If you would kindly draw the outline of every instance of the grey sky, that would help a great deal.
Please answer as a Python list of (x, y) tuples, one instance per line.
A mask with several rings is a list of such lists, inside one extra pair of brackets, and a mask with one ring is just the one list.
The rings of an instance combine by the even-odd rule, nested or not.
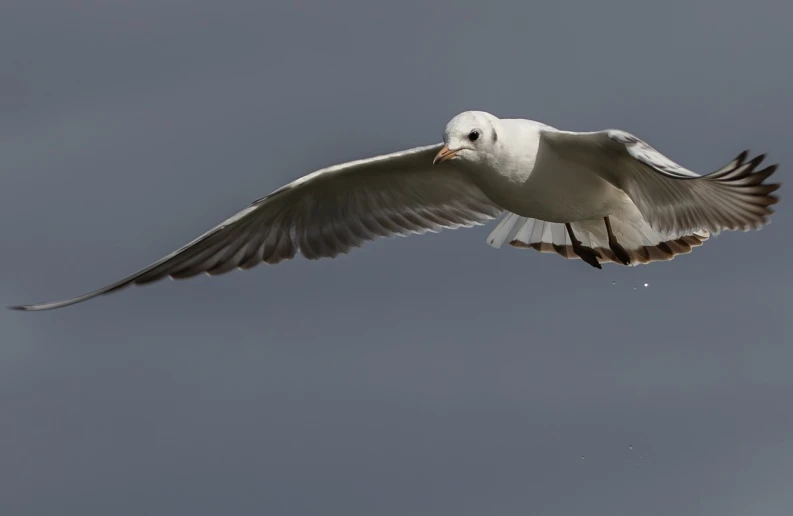
[[(793, 410), (790, 207), (785, 188), (773, 223), (760, 232), (719, 235), (690, 255), (647, 267), (596, 269), (551, 255), (485, 245), (491, 227), (375, 242), (336, 261), (296, 261), (224, 276), (140, 287), (63, 310), (34, 314), (0, 311), (0, 514), (26, 515), (482, 515), (788, 515), (793, 511)], [(317, 167), (437, 141), (447, 120), (460, 111), (480, 108), (501, 116), (532, 118), (572, 131), (622, 127), (693, 170), (714, 170), (746, 147), (782, 164), (778, 179), (789, 183), (793, 35), (788, 26), (793, 7), (783, 1), (545, 2), (352, 2), (160, 0), (115, 1), (5, 0), (0, 8), (0, 248), (3, 258), (0, 305), (43, 301), (77, 294), (120, 278), (188, 241), (254, 199)]]

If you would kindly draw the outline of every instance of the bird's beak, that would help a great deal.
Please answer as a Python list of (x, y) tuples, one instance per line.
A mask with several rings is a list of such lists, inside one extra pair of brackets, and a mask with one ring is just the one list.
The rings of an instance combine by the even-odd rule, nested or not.
[(457, 155), (457, 151), (451, 151), (445, 144), (440, 150), (435, 157), (433, 161), (433, 165), (451, 159)]

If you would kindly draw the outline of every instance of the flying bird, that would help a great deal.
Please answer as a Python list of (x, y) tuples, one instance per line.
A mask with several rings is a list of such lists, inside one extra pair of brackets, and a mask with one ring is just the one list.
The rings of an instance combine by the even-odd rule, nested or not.
[(263, 197), (183, 247), (129, 277), (95, 291), (66, 300), (11, 308), (32, 311), (65, 307), (136, 284), (148, 284), (167, 277), (182, 279), (202, 274), (217, 275), (236, 269), (249, 269), (261, 263), (275, 264), (301, 254), (307, 259), (333, 258), (378, 237), (402, 236), (482, 224), (505, 214), (486, 241), (497, 249), (504, 244), (557, 254), (570, 259), (580, 259), (599, 270), (605, 262), (632, 266), (664, 260), (690, 252), (718, 231), (756, 229), (766, 224), (779, 197), (772, 195), (781, 185), (765, 183), (777, 168), (776, 164), (760, 169), (764, 154), (749, 160), (746, 150), (717, 171), (701, 176), (673, 162), (637, 137), (620, 130), (568, 132), (526, 119), (501, 119), (482, 111), (467, 111), (456, 116), (444, 127), (443, 142), (328, 167), (303, 176)]

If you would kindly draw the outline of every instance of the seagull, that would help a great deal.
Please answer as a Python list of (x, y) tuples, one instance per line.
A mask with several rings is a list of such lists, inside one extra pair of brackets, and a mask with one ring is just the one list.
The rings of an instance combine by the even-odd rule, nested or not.
[(331, 166), (306, 175), (270, 193), (167, 256), (124, 279), (84, 295), (60, 301), (10, 307), (17, 310), (38, 311), (65, 307), (133, 285), (143, 285), (168, 277), (179, 280), (201, 274), (218, 275), (237, 269), (249, 269), (261, 263), (276, 264), (302, 254), (306, 259), (334, 258), (379, 237), (404, 236), (479, 225), (505, 215), (486, 240), (495, 249), (507, 244), (581, 260), (598, 269), (608, 262), (629, 266), (667, 260), (687, 253), (721, 230), (755, 230), (768, 223), (780, 184), (765, 183), (778, 167), (774, 164), (758, 170), (766, 155), (749, 158), (746, 150), (717, 171), (702, 176), (673, 162), (640, 139), (624, 131), (569, 132), (527, 119), (502, 119), (483, 111), (466, 111), (449, 120), (443, 133), (443, 142)]

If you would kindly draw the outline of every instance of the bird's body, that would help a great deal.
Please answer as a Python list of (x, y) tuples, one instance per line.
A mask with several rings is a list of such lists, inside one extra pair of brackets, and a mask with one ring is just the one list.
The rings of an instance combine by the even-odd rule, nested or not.
[(487, 239), (497, 249), (505, 243), (583, 260), (599, 269), (602, 261), (632, 265), (670, 259), (702, 244), (713, 232), (759, 228), (767, 222), (777, 198), (771, 195), (780, 185), (764, 183), (776, 169), (776, 164), (758, 171), (763, 155), (748, 161), (746, 151), (716, 172), (702, 176), (679, 166), (633, 135), (617, 130), (580, 133), (557, 130), (542, 123), (520, 119), (500, 119), (486, 112), (469, 111), (452, 118), (444, 132), (444, 142), (338, 165), (310, 173), (260, 199), (190, 243), (135, 274), (99, 290), (65, 301), (13, 307), (24, 310), (45, 310), (67, 306), (135, 284), (151, 283), (165, 277), (186, 278), (203, 273), (213, 275), (293, 258), (299, 253), (308, 259), (333, 258), (376, 238), (479, 225), (507, 213)]
[(602, 218), (619, 212), (623, 207), (632, 204), (625, 193), (594, 173), (590, 164), (566, 161), (540, 145), (542, 132), (557, 131), (550, 126), (529, 120), (517, 119), (494, 120), (499, 126), (495, 157), (492, 163), (479, 164), (470, 170), (470, 178), (491, 200), (507, 211), (526, 217), (557, 223), (575, 222)]

